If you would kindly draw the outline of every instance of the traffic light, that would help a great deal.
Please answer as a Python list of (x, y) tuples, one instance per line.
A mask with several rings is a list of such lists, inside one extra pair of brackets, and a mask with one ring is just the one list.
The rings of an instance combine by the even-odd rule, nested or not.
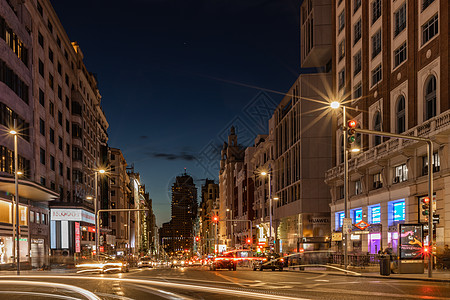
[(423, 254), (422, 252), (423, 256), (428, 256), (430, 254), (430, 250), (429, 246), (424, 246), (422, 250)]
[(246, 244), (251, 244), (252, 242), (251, 238), (247, 238), (246, 242), (248, 243)]
[(427, 216), (429, 215), (430, 203), (430, 199), (428, 197), (424, 197), (422, 200), (422, 215)]
[(197, 237), (196, 235), (195, 240), (197, 243), (200, 239), (200, 237), (198, 236)]
[(212, 220), (214, 223), (218, 223), (219, 219), (220, 218), (216, 215), (215, 214), (212, 218)]
[(348, 148), (352, 148), (352, 144), (356, 141), (356, 133), (357, 121), (355, 120), (349, 120), (347, 126), (348, 124), (347, 136)]

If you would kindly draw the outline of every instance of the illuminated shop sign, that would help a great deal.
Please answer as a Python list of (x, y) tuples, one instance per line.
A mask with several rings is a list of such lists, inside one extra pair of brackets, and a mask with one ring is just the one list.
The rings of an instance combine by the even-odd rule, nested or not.
[(51, 220), (54, 221), (80, 221), (95, 224), (95, 216), (94, 214), (81, 209), (51, 209)]
[(371, 210), (371, 223), (376, 224), (381, 222), (381, 207), (379, 206), (375, 206), (370, 208)]
[(393, 221), (401, 221), (405, 220), (405, 201), (399, 201), (401, 202), (397, 202), (393, 203)]

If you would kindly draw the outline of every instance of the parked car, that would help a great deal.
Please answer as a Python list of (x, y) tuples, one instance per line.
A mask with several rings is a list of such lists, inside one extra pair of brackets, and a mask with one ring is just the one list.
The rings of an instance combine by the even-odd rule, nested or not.
[(210, 265), (210, 269), (214, 271), (218, 269), (227, 269), (231, 270), (236, 271), (237, 265), (237, 261), (235, 255), (232, 253), (225, 253), (224, 255), (218, 256), (214, 258)]
[(143, 257), (139, 259), (138, 264), (138, 268), (146, 267), (151, 268), (153, 267), (153, 263), (150, 257)]
[(257, 259), (253, 260), (253, 270), (255, 271), (257, 270), (262, 271), (265, 269), (270, 269), (274, 272), (277, 268), (280, 271), (282, 271), (284, 266), (284, 259), (279, 255), (275, 253), (265, 253), (260, 256), (260, 259)]

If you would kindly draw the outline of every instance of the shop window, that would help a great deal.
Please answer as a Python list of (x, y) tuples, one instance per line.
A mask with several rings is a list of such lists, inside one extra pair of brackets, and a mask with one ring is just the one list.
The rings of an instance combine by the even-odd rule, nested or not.
[(36, 212), (32, 211), (30, 213), (30, 223), (34, 223), (35, 221), (35, 213)]
[(399, 222), (401, 222), (405, 220), (405, 200), (402, 199), (402, 200), (390, 202), (388, 206), (390, 213), (389, 220), (390, 225), (395, 224)]
[(341, 212), (339, 212), (335, 213), (335, 218), (336, 222), (335, 220), (336, 230), (337, 230), (341, 228), (342, 228), (343, 224), (343, 222), (345, 214), (342, 210)]
[(381, 209), (380, 205), (375, 205), (377, 206), (373, 206), (369, 207), (369, 223), (374, 224), (382, 223), (381, 222)]
[(351, 214), (352, 218), (354, 224), (355, 222), (355, 224), (361, 221), (362, 221), (362, 219), (363, 213), (362, 208), (357, 208), (359, 209), (355, 209), (351, 211)]

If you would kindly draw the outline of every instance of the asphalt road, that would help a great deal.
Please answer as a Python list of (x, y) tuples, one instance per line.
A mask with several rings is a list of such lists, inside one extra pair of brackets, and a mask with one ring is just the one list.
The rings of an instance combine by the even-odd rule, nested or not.
[(380, 279), (293, 272), (281, 272), (268, 270), (260, 271), (252, 271), (247, 269), (210, 271), (206, 268), (199, 267), (172, 269), (163, 268), (151, 269), (135, 269), (123, 274), (85, 274), (42, 272), (23, 273), (19, 278), (12, 274), (0, 274), (0, 299), (64, 299), (68, 300), (79, 299), (219, 299), (327, 299), (424, 299), (450, 299), (450, 283), (406, 280)]

